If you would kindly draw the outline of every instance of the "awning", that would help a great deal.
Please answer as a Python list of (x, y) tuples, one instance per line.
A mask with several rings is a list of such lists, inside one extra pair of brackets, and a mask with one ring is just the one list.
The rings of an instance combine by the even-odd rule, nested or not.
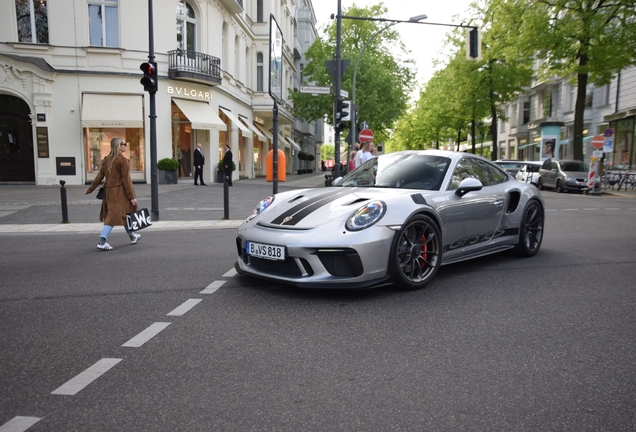
[(255, 134), (256, 134), (260, 141), (265, 142), (266, 142), (267, 138), (263, 135), (259, 129), (252, 125), (246, 120), (245, 121), (243, 117), (239, 117), (239, 120), (246, 126)]
[(278, 140), (278, 147), (280, 148), (282, 147), (287, 148), (291, 147), (290, 143), (286, 138), (286, 137), (280, 134), (279, 133)]
[(142, 96), (132, 95), (84, 94), (82, 106), (82, 126), (90, 128), (143, 128), (144, 124), (143, 119), (143, 101)]
[(300, 151), (300, 146), (292, 140), (288, 138), (286, 138), (286, 139), (296, 151)]
[(268, 131), (258, 126), (254, 125), (263, 135), (272, 142), (273, 142), (273, 135)]
[(530, 146), (534, 146), (540, 144), (538, 143), (531, 143), (529, 144), (523, 145), (518, 147), (519, 149), (523, 149)]
[(231, 120), (233, 124), (241, 130), (241, 133), (243, 137), (248, 137), (248, 138), (253, 136), (252, 131), (245, 125), (240, 121), (238, 119), (232, 112), (226, 109), (222, 108), (219, 109)]
[(172, 99), (179, 108), (188, 119), (190, 121), (192, 129), (226, 129), (226, 125), (219, 117), (208, 103), (174, 98)]

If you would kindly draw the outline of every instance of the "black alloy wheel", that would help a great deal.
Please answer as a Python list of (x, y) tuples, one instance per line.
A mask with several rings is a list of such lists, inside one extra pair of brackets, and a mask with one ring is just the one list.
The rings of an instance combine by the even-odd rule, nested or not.
[(543, 190), (544, 189), (543, 182), (542, 178), (540, 177), (539, 176), (538, 182), (538, 186), (539, 190)]
[(520, 227), (519, 242), (516, 247), (516, 250), (519, 255), (525, 257), (533, 257), (539, 250), (542, 242), (544, 225), (544, 209), (538, 201), (533, 200), (528, 203), (524, 211), (522, 222)]
[(563, 193), (564, 191), (562, 181), (559, 179), (558, 178), (556, 185), (556, 192), (559, 193)]
[(425, 215), (414, 215), (398, 233), (391, 260), (393, 278), (398, 287), (405, 290), (416, 290), (424, 288), (436, 274), (441, 264), (441, 238), (438, 227), (432, 219)]

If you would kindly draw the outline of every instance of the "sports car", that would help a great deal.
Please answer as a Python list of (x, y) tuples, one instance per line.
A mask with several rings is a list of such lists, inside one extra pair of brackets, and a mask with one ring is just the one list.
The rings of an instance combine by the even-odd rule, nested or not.
[(366, 288), (390, 284), (408, 290), (422, 289), (434, 278), (440, 266), (511, 249), (524, 258), (534, 256), (539, 250), (543, 239), (544, 219), (544, 203), (540, 193), (534, 185), (515, 181), (498, 166), (486, 159), (472, 154), (437, 150), (395, 152), (373, 158), (342, 178), (337, 179), (332, 187), (294, 190), (276, 194), (262, 200), (238, 230), (236, 241), (238, 257), (236, 268), (239, 273), (305, 288)]

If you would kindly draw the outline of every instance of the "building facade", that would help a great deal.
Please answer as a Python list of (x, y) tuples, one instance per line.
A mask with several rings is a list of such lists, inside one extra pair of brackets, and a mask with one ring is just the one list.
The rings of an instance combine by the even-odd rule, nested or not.
[[(140, 64), (148, 61), (149, 49), (148, 2), (125, 2), (121, 0), (48, 1), (42, 0), (0, 0), (3, 13), (0, 17), (0, 181), (44, 185), (57, 184), (62, 178), (69, 184), (86, 184), (94, 179), (102, 159), (110, 150), (110, 139), (116, 136), (124, 137), (129, 146), (131, 174), (135, 182), (150, 182), (150, 99), (140, 83)], [(298, 70), (297, 55), (303, 56), (303, 44), (296, 55), (297, 12), (303, 10), (305, 25), (316, 24), (310, 0), (305, 0), (308, 7), (298, 8), (294, 0), (157, 0), (153, 4), (154, 52), (159, 75), (156, 97), (156, 142), (158, 159), (175, 157), (179, 162), (179, 178), (193, 178), (192, 157), (197, 143), (201, 143), (206, 157), (204, 181), (213, 181), (226, 144), (232, 148), (236, 169), (234, 179), (266, 175), (266, 155), (273, 146), (273, 99), (268, 95), (270, 14), (274, 17), (283, 34), (282, 62), (283, 103), (279, 104), (279, 149), (285, 152), (287, 174), (292, 172), (299, 147), (291, 137), (295, 123), (289, 98)]]
[[(542, 160), (549, 156), (561, 159), (573, 159), (574, 113), (577, 87), (564, 79), (554, 79), (544, 81), (534, 80), (526, 93), (521, 94), (512, 102), (501, 107), (505, 118), (499, 120), (498, 129), (498, 145), (500, 159), (531, 160)], [(613, 151), (605, 155), (606, 165), (611, 166), (620, 165), (636, 169), (636, 153), (634, 147), (634, 134), (636, 130), (636, 68), (632, 67), (620, 72), (608, 85), (600, 87), (588, 86), (585, 104), (584, 125), (584, 156), (587, 161), (592, 154), (591, 138), (595, 135), (602, 135), (611, 129), (613, 144)], [(544, 144), (553, 142), (553, 146), (549, 148)]]

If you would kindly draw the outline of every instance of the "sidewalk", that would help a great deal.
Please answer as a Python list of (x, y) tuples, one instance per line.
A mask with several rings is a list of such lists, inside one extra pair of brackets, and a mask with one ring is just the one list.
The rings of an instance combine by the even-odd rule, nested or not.
[[(192, 180), (183, 180), (177, 185), (158, 185), (159, 220), (153, 222), (152, 230), (186, 230), (235, 229), (249, 216), (260, 201), (273, 193), (273, 184), (262, 177), (254, 179), (236, 180), (229, 189), (229, 219), (224, 219), (224, 193), (222, 184), (210, 183), (206, 186), (194, 186)], [(61, 186), (0, 185), (0, 234), (47, 233), (94, 233), (99, 231), (103, 225), (98, 219), (102, 201), (95, 199), (96, 191), (89, 195), (84, 194), (86, 186), (66, 186), (68, 215), (69, 224), (62, 224)], [(303, 175), (288, 175), (285, 182), (278, 182), (278, 192), (296, 189), (325, 187), (325, 172)], [(151, 186), (147, 184), (138, 184), (135, 188), (139, 203), (137, 207), (151, 209)], [(603, 195), (610, 195), (622, 198), (636, 198), (636, 190), (622, 191), (611, 190), (603, 191)]]
[[(193, 180), (181, 180), (177, 185), (158, 185), (159, 220), (153, 222), (152, 229), (157, 230), (229, 229), (238, 227), (251, 213), (260, 201), (273, 193), (273, 182), (267, 182), (263, 176), (255, 179), (236, 180), (229, 189), (229, 218), (224, 220), (224, 189), (222, 184), (210, 183), (205, 186), (193, 186)], [(86, 185), (65, 187), (67, 196), (68, 224), (62, 224), (61, 186), (0, 185), (0, 234), (25, 233), (96, 233), (104, 225), (98, 220), (102, 201), (95, 199), (96, 191), (89, 195), (85, 195)], [(278, 192), (296, 189), (324, 187), (325, 180), (324, 173), (301, 175), (288, 175), (285, 182), (278, 182)], [(134, 184), (138, 200), (138, 207), (151, 209), (151, 184)]]

